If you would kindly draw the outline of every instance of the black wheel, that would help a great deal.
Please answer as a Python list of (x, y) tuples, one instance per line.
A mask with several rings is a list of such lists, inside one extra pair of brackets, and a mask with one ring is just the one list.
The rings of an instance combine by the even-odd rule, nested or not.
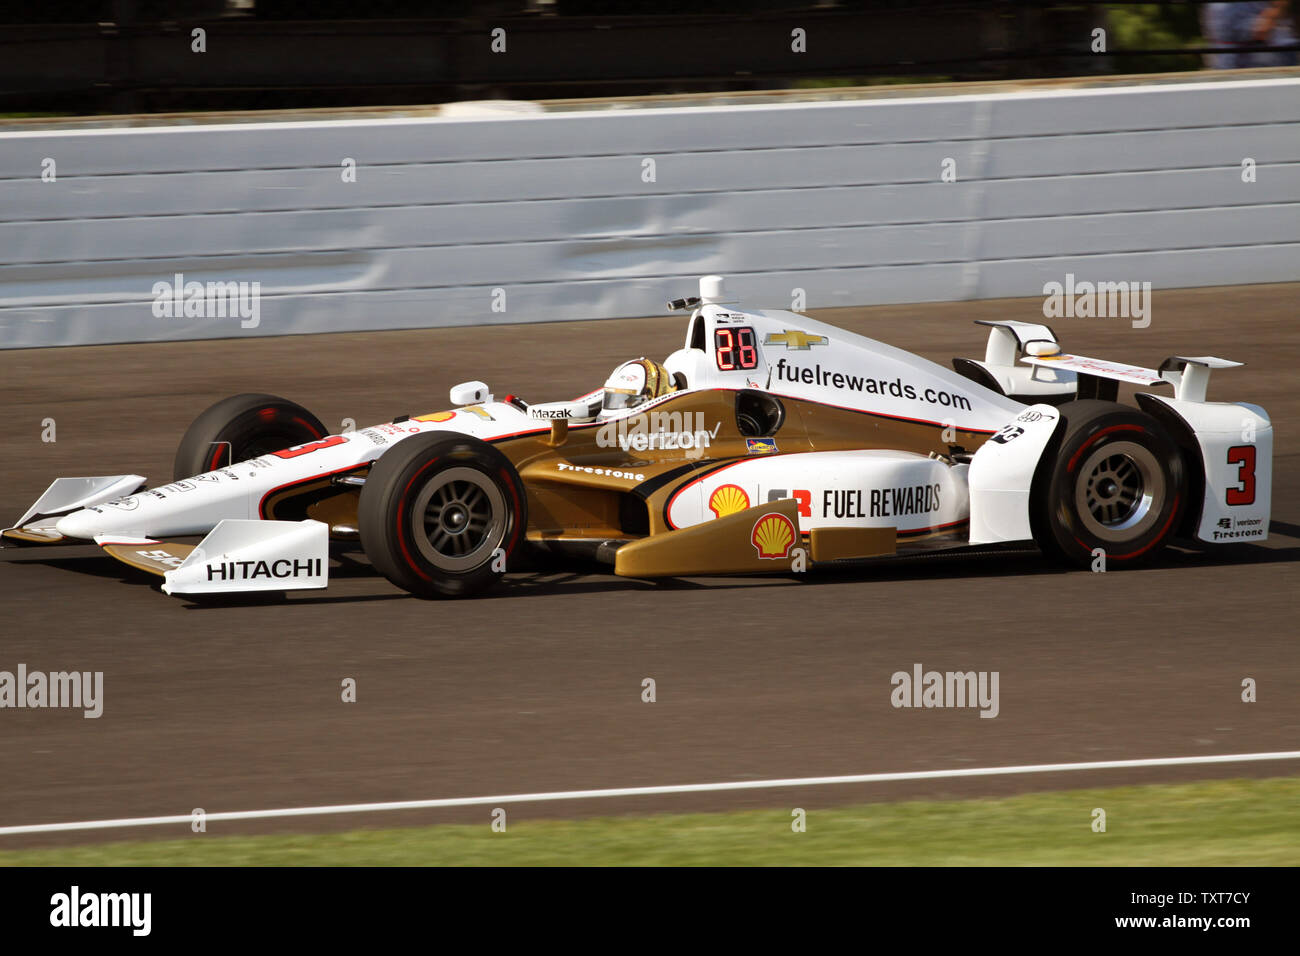
[(527, 524), (527, 503), (523, 483), (513, 465), (495, 447), (472, 437), (442, 431), (405, 438), (384, 454), (370, 470), (357, 507), (362, 548), (375, 568), (396, 585), (420, 598), (461, 597), (479, 593), (499, 581), (513, 555), (520, 551)]
[(1040, 467), (1034, 497), (1034, 535), (1044, 552), (1080, 566), (1092, 566), (1095, 548), (1104, 551), (1107, 569), (1134, 566), (1153, 557), (1173, 536), (1187, 502), (1186, 474), (1179, 450), (1160, 424), (1144, 412), (1111, 402), (1084, 399), (1060, 406), (1064, 425), (1057, 452)]
[(324, 425), (312, 414), (301, 406), (282, 398), (265, 394), (242, 394), (219, 401), (198, 416), (182, 438), (174, 463), (174, 481), (215, 470), (221, 466), (247, 460), (325, 437), (327, 433)]

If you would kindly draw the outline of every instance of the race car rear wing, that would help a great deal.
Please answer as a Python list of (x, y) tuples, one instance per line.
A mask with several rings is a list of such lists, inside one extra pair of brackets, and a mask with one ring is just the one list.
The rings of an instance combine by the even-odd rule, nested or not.
[[(972, 473), (972, 542), (1015, 541), (1029, 536), (1029, 502), (1038, 458), (1026, 456), (1034, 446), (1041, 453), (1048, 448), (1053, 428), (1040, 423), (1057, 421), (1048, 408), (1076, 398), (1116, 401), (1120, 382), (1146, 389), (1172, 387), (1173, 397), (1140, 390), (1136, 397), (1138, 406), (1161, 423), (1180, 448), (1187, 466), (1189, 503), (1178, 533), (1210, 544), (1267, 539), (1271, 507), (1273, 429), (1265, 410), (1253, 404), (1206, 401), (1211, 370), (1240, 367), (1242, 363), (1211, 356), (1170, 356), (1155, 369), (1062, 352), (1053, 331), (1045, 325), (1011, 321), (981, 321), (992, 328), (984, 362), (954, 359), (955, 370), (1032, 406), (1013, 425), (1019, 434), (1046, 428), (1037, 442), (1022, 440), (1001, 470), (988, 464), (1001, 450), (990, 442), (979, 477)], [(1040, 372), (1051, 379), (1035, 378)]]
[(1012, 320), (975, 320), (977, 324), (991, 327), (984, 360), (953, 358), (954, 370), (1011, 398), (1030, 404), (1041, 402), (1056, 404), (1069, 400), (1093, 398), (1114, 401), (1118, 394), (1118, 384), (1122, 382), (1141, 387), (1173, 386), (1177, 401), (1205, 402), (1210, 370), (1237, 367), (1243, 364), (1211, 356), (1170, 356), (1156, 369), (1065, 353), (1050, 325)]
[[(1176, 400), (1202, 403), (1206, 400), (1210, 369), (1240, 367), (1242, 363), (1210, 356), (1193, 357), (1173, 356), (1165, 360), (1157, 370), (1105, 360), (1062, 353), (1056, 348), (1035, 349), (1036, 343), (1029, 343), (1028, 353), (1020, 360), (1033, 366), (1073, 371), (1078, 379), (1078, 398), (1094, 397), (1114, 401), (1118, 393), (1118, 383), (1123, 382), (1144, 387), (1173, 385)], [(1103, 382), (1115, 383), (1107, 386)]]
[(1210, 370), (1237, 367), (1241, 367), (1244, 363), (1208, 356), (1193, 357), (1173, 356), (1163, 361), (1159, 370), (1161, 376), (1172, 382), (1175, 388), (1175, 398), (1180, 401), (1195, 402), (1206, 402)]
[(955, 371), (985, 387), (1013, 399), (1030, 405), (1041, 402), (1056, 404), (1074, 399), (1078, 395), (1077, 374), (1064, 367), (1028, 367), (1017, 364), (1017, 359), (1030, 348), (1043, 344), (1059, 347), (1055, 333), (1049, 325), (1012, 320), (976, 320), (976, 324), (991, 327), (983, 361), (957, 357), (951, 361)]

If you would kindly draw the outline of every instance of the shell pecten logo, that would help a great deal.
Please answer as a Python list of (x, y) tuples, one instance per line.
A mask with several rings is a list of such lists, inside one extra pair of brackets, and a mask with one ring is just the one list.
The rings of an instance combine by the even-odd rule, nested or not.
[(741, 488), (734, 484), (724, 484), (715, 489), (710, 497), (708, 506), (715, 516), (719, 518), (746, 510), (751, 506), (748, 494)]
[(779, 559), (788, 558), (791, 547), (795, 540), (796, 532), (792, 522), (782, 514), (771, 513), (761, 516), (754, 526), (750, 540), (758, 552), (759, 559)]
[(421, 422), (432, 422), (436, 423), (450, 420), (456, 416), (456, 411), (441, 411), (418, 416), (416, 416), (413, 420)]

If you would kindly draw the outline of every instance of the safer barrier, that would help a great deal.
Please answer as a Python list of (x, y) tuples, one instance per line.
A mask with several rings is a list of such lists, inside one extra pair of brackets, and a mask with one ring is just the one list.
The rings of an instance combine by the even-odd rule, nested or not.
[[(786, 308), (801, 289), (806, 308), (1041, 294), (1044, 283), (1065, 278), (1146, 281), (1158, 288), (1300, 279), (1300, 77), (1003, 93), (665, 109), (596, 110), (465, 118), (421, 118), (0, 132), (0, 346), (23, 347), (632, 316), (658, 313), (665, 298), (690, 293), (699, 274), (721, 273), (743, 300)], [(249, 314), (219, 316), (206, 283), (244, 283), (259, 296)], [(204, 294), (185, 316), (183, 284), (202, 282)]]

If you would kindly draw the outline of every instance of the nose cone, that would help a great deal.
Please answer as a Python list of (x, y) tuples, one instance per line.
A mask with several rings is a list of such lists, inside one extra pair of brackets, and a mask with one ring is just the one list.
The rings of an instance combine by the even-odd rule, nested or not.
[(55, 527), (57, 531), (65, 537), (87, 539), (91, 539), (97, 534), (104, 533), (111, 522), (105, 520), (105, 515), (101, 512), (90, 509), (83, 509), (65, 516), (57, 521)]

